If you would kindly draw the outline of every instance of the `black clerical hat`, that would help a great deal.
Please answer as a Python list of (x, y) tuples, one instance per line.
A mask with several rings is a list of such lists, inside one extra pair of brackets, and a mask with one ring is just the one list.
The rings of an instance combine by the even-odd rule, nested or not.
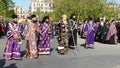
[(46, 19), (49, 19), (49, 16), (44, 16), (42, 20), (42, 23), (46, 21)]
[(73, 17), (73, 16), (77, 16), (74, 12), (72, 15), (71, 13), (70, 19), (74, 18)]
[(34, 13), (32, 16), (31, 14), (31, 18), (35, 18), (36, 16)]
[(112, 21), (113, 22), (115, 22), (114, 18)]

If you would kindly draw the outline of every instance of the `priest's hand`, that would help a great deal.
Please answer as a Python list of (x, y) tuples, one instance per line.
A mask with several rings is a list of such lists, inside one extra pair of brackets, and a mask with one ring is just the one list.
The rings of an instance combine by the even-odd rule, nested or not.
[(41, 30), (37, 30), (37, 32), (41, 34)]
[(15, 34), (12, 36), (16, 39), (18, 39), (18, 35), (16, 34)]

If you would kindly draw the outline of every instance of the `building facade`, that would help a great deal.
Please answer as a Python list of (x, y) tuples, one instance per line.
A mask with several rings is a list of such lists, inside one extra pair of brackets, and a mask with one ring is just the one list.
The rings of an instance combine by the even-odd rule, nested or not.
[(16, 14), (18, 15), (18, 18), (27, 18), (28, 16), (28, 11), (22, 6), (16, 6), (14, 9)]
[(54, 10), (51, 9), (52, 5), (52, 0), (32, 0), (30, 4), (30, 5), (29, 9), (31, 13), (38, 11), (43, 12), (52, 12)]

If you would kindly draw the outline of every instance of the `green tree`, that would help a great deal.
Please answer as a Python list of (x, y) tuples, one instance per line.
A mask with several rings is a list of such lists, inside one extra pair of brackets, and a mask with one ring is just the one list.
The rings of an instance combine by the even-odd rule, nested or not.
[(104, 17), (104, 16), (109, 18), (112, 17), (117, 14), (115, 8), (109, 7), (109, 2), (108, 4), (107, 0), (54, 0), (53, 6), (54, 4), (53, 8), (54, 12), (53, 12), (55, 16), (55, 18), (59, 19), (62, 17), (60, 16), (64, 14), (68, 15), (68, 18), (72, 13), (76, 13), (78, 15), (78, 19), (82, 19), (90, 17), (94, 18), (103, 17)]
[(6, 17), (10, 17), (9, 18), (14, 14), (15, 14), (14, 10), (12, 9), (11, 9), (7, 11)]
[(6, 17), (8, 16), (9, 18), (11, 14), (14, 14), (14, 9), (13, 11), (14, 3), (12, 0), (0, 0), (0, 15)]
[(1, 16), (4, 12), (5, 8), (5, 3), (1, 0), (0, 1), (0, 14)]

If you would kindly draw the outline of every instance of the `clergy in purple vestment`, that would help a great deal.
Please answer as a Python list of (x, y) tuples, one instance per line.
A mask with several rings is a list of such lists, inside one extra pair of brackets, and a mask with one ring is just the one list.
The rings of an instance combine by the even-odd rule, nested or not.
[(113, 20), (110, 25), (110, 26), (106, 39), (108, 44), (116, 44), (117, 42), (117, 31), (115, 23), (115, 21)]
[(17, 15), (12, 15), (13, 20), (14, 21), (8, 24), (7, 37), (6, 47), (5, 48), (3, 57), (5, 58), (3, 59), (21, 59), (20, 50), (20, 45), (17, 43), (19, 42), (20, 30), (21, 29), (20, 26), (17, 21)]
[(89, 23), (88, 24), (89, 26), (88, 27), (86, 39), (86, 48), (94, 48), (94, 41), (95, 33), (97, 29), (98, 25), (94, 24), (92, 19), (89, 19)]
[(28, 58), (37, 58), (38, 56), (37, 43), (38, 37), (37, 36), (38, 24), (36, 19), (36, 15), (32, 14), (34, 15), (31, 15), (32, 20), (30, 19), (28, 19), (24, 32), (25, 37), (26, 41), (26, 51), (25, 56)]
[(40, 36), (39, 34), (40, 39), (38, 47), (38, 53), (41, 54), (45, 54), (43, 55), (48, 54), (50, 54), (50, 28), (49, 17), (47, 16), (46, 15), (43, 19), (39, 29), (41, 31)]

